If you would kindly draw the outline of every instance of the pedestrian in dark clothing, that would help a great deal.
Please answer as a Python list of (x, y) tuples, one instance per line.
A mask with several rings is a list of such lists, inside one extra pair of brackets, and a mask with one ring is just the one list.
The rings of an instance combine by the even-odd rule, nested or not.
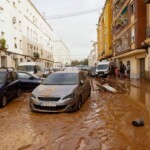
[(126, 66), (125, 67), (124, 63), (121, 62), (120, 65), (120, 78), (123, 78), (125, 76)]

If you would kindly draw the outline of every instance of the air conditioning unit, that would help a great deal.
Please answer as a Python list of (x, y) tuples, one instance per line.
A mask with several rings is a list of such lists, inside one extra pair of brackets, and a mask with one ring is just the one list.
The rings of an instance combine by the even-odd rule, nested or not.
[(12, 20), (14, 25), (16, 22), (16, 17), (12, 17), (14, 18)]

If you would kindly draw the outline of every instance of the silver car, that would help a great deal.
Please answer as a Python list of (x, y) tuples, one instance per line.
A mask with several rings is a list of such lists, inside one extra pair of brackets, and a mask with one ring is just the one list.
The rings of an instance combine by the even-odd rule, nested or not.
[(32, 95), (30, 99), (30, 107), (31, 111), (48, 112), (68, 112), (72, 111), (79, 110), (81, 106), (87, 99), (91, 94), (91, 88), (89, 79), (86, 76), (84, 72), (80, 71), (76, 71), (74, 72), (56, 72), (51, 74), (44, 80), (42, 84), (37, 87), (32, 93)]

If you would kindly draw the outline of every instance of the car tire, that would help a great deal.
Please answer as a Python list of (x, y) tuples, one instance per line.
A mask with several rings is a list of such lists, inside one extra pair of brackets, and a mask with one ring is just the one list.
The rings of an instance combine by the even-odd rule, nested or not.
[(31, 105), (30, 103), (30, 112), (35, 112)]
[(7, 99), (5, 95), (4, 95), (1, 100), (0, 103), (1, 108), (2, 107), (5, 107), (7, 104)]

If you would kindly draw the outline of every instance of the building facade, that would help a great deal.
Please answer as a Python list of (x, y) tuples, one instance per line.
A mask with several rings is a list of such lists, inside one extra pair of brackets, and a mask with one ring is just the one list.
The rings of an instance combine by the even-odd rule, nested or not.
[(98, 62), (98, 43), (96, 42), (94, 43), (93, 44), (93, 48), (90, 52), (90, 54), (88, 58), (88, 66), (93, 67), (91, 66), (95, 66)]
[(106, 2), (104, 8), (103, 7), (103, 12), (100, 17), (98, 23), (97, 33), (98, 37), (97, 35), (98, 40), (97, 38), (98, 44), (98, 54), (100, 62), (101, 60), (110, 59), (108, 58), (112, 57), (112, 35), (111, 30), (112, 16), (112, 12), (111, 8), (112, 0), (106, 0)]
[(146, 1), (146, 11), (147, 15), (145, 16), (147, 16), (146, 21), (146, 38), (145, 43), (146, 43), (148, 47), (147, 52), (146, 62), (148, 63), (146, 63), (145, 74), (147, 79), (150, 79), (150, 0), (148, 1)]
[(49, 24), (45, 21), (44, 17), (43, 17), (32, 3), (30, 0), (1, 0), (0, 3), (0, 57), (0, 66), (10, 67), (14, 67), (17, 68), (17, 67), (20, 62), (31, 61), (40, 61), (45, 63), (45, 67), (53, 66), (52, 65), (53, 61), (52, 46), (52, 37), (53, 31)]
[(64, 68), (66, 66), (70, 66), (71, 64), (71, 55), (70, 51), (64, 43), (63, 41), (53, 41), (53, 55), (54, 63), (54, 67), (59, 67)]
[(147, 60), (147, 52), (145, 48), (145, 41), (144, 43), (146, 36), (146, 6), (143, 0), (125, 0), (127, 1), (121, 0), (113, 0), (112, 7), (113, 16), (112, 27), (112, 31), (113, 37), (112, 41), (113, 49), (113, 53), (114, 57), (113, 58), (115, 61), (118, 67), (119, 67), (120, 62), (122, 62), (126, 65), (129, 64), (130, 66), (130, 77), (133, 78), (137, 79), (141, 78), (145, 78), (145, 71), (147, 63), (146, 58)]

